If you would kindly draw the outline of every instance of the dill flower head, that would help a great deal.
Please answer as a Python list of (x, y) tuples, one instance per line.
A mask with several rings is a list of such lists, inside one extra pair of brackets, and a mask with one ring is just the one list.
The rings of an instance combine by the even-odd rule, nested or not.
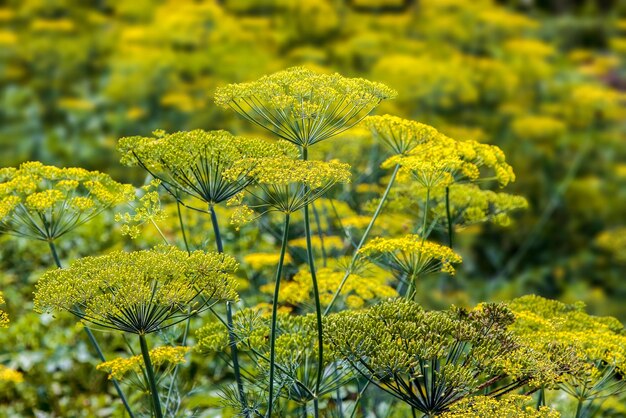
[(506, 377), (500, 363), (501, 359), (516, 355), (517, 345), (507, 328), (513, 320), (513, 316), (507, 308), (500, 304), (487, 304), (480, 308), (469, 311), (454, 308), (444, 311), (425, 311), (416, 303), (408, 300), (397, 299), (380, 303), (368, 309), (346, 311), (326, 316), (324, 331), (330, 349), (382, 389), (390, 393), (421, 412), (433, 416), (447, 410), (451, 405), (469, 395), (486, 392), (481, 383), (492, 381), (490, 387)]
[(226, 178), (237, 178), (242, 175), (248, 176), (260, 190), (260, 193), (251, 188), (250, 192), (258, 202), (250, 207), (257, 207), (289, 213), (295, 212), (320, 197), (333, 186), (338, 183), (349, 183), (351, 178), (350, 168), (349, 164), (333, 161), (305, 161), (283, 157), (261, 159), (252, 168), (247, 161), (241, 160), (225, 173)]
[(60, 168), (52, 166), (46, 166), (39, 162), (27, 162), (16, 168), (0, 168), (0, 232), (41, 240), (49, 241), (59, 237), (91, 219), (107, 208), (132, 200), (135, 193), (133, 186), (116, 182), (107, 175), (96, 171), (90, 171), (80, 168)]
[(18, 371), (0, 364), (0, 383), (7, 382), (13, 383), (15, 384), (23, 382), (24, 380), (23, 374)]
[[(214, 204), (226, 201), (241, 192), (250, 183), (246, 172), (254, 166), (258, 158), (285, 155), (296, 156), (297, 149), (285, 141), (273, 142), (257, 139), (235, 136), (225, 131), (212, 131), (194, 130), (169, 134), (162, 131), (154, 131), (154, 137), (128, 137), (120, 139), (117, 148), (123, 154), (121, 162), (130, 166), (139, 165), (161, 181), (164, 187), (177, 198), (179, 192), (195, 197), (208, 204)], [(233, 176), (227, 179), (224, 174), (236, 161), (245, 160), (248, 166), (241, 166), (237, 176)]]
[(560, 418), (560, 414), (546, 406), (542, 406), (537, 409), (528, 405), (533, 401), (529, 396), (513, 395), (505, 396), (498, 399), (491, 397), (478, 395), (466, 398), (456, 403), (446, 412), (440, 415), (441, 418), (465, 418), (469, 416), (476, 418), (509, 417), (510, 418)]
[(400, 165), (404, 172), (409, 172), (423, 187), (432, 188), (438, 186), (446, 187), (455, 182), (466, 181), (474, 182), (480, 179), (482, 170), (489, 169), (493, 171), (493, 178), (497, 180), (502, 188), (516, 179), (512, 168), (506, 161), (506, 156), (499, 147), (470, 140), (459, 141), (440, 134), (434, 137), (431, 141), (416, 145), (405, 155), (395, 155), (384, 162), (382, 167), (390, 167), (396, 164)]
[(430, 126), (417, 122), (389, 115), (381, 116), (370, 116), (364, 119), (363, 123), (371, 130), (373, 136), (384, 143), (396, 154), (404, 154), (417, 145), (428, 142), (438, 134), (437, 130)]
[[(99, 370), (107, 371), (109, 379), (121, 380), (131, 373), (138, 374), (142, 373), (144, 366), (144, 361), (142, 355), (136, 355), (129, 358), (118, 358), (101, 363), (95, 367)], [(192, 348), (181, 346), (177, 347), (165, 346), (150, 349), (149, 354), (152, 364), (157, 370), (171, 367), (185, 362), (185, 355)]]
[(254, 82), (227, 85), (218, 89), (214, 98), (218, 105), (231, 108), (250, 121), (299, 146), (307, 147), (344, 131), (356, 124), (383, 100), (395, 97), (396, 92), (382, 84), (359, 78), (347, 78), (337, 74), (323, 74), (301, 67), (294, 67), (266, 76)]
[[(0, 309), (0, 328), (4, 328), (8, 327), (9, 319), (8, 314)], [(3, 299), (3, 294), (0, 290), (0, 305), (4, 304), (5, 302), (4, 297)]]
[(516, 321), (511, 330), (517, 335), (529, 346), (540, 352), (548, 352), (553, 345), (564, 345), (573, 348), (578, 360), (584, 363), (589, 367), (571, 367), (566, 373), (575, 385), (580, 385), (589, 379), (599, 379), (598, 369), (604, 364), (614, 368), (614, 372), (622, 374), (626, 371), (626, 335), (624, 327), (617, 319), (610, 317), (597, 317), (589, 315), (584, 311), (584, 305), (580, 303), (570, 305), (533, 295), (529, 295), (510, 301), (509, 306), (516, 316)]
[(104, 256), (83, 258), (76, 261), (68, 268), (49, 271), (38, 282), (35, 294), (35, 309), (40, 312), (67, 311), (94, 325), (142, 335), (157, 331), (175, 324), (208, 308), (217, 301), (237, 299), (233, 274), (238, 265), (232, 256), (196, 251), (190, 254), (172, 247), (159, 247), (152, 250), (129, 252), (117, 251)]
[(626, 248), (626, 227), (621, 227), (601, 232), (594, 240), (597, 247), (609, 253), (614, 257), (616, 261), (622, 262), (626, 262), (626, 251), (623, 250)]
[(463, 259), (448, 247), (424, 240), (418, 235), (410, 234), (399, 238), (374, 238), (363, 246), (358, 252), (364, 256), (369, 257), (388, 267), (397, 274), (414, 278), (420, 275), (440, 271), (455, 274), (453, 264), (460, 263)]

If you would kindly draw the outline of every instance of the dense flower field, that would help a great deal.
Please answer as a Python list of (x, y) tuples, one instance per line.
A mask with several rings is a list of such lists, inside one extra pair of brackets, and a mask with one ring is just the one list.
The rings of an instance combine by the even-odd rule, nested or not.
[(490, 0), (160, 0), (83, 2), (76, 0), (10, 0), (0, 8), (0, 372), (0, 417), (231, 417), (626, 417), (626, 309), (623, 301), (626, 296), (626, 149), (624, 142), (626, 67), (626, 20), (620, 20), (622, 3), (601, 6), (591, 2), (498, 2)]

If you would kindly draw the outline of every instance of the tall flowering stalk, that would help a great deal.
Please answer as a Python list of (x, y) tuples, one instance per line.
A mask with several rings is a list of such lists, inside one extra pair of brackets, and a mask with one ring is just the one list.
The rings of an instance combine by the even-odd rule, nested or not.
[[(257, 187), (248, 189), (255, 201), (242, 207), (244, 215), (250, 216), (253, 208), (260, 212), (278, 211), (284, 213), (284, 224), (280, 255), (277, 268), (273, 295), (270, 346), (269, 398), (267, 417), (271, 416), (274, 398), (275, 347), (280, 282), (288, 238), (290, 219), (291, 214), (307, 206), (337, 183), (345, 183), (350, 181), (350, 168), (348, 164), (336, 162), (304, 161), (286, 158), (268, 158), (263, 160), (248, 171), (249, 163), (243, 160), (227, 173), (227, 176), (237, 178), (243, 169), (247, 171)], [(320, 327), (318, 322), (318, 371), (316, 378), (316, 390), (313, 398), (317, 415), (317, 399), (322, 378), (323, 338)], [(315, 315), (319, 322), (321, 316)], [(313, 289), (317, 290), (316, 281)], [(321, 312), (319, 305), (317, 313)], [(319, 304), (319, 294), (317, 300)]]
[[(181, 203), (187, 206), (182, 199), (186, 196), (190, 196), (204, 203), (210, 214), (217, 250), (223, 253), (223, 245), (217, 217), (214, 206), (227, 201), (242, 192), (251, 182), (248, 172), (253, 169), (259, 158), (298, 154), (296, 148), (284, 141), (271, 142), (258, 139), (235, 136), (226, 131), (220, 130), (214, 131), (195, 130), (168, 134), (162, 131), (155, 131), (153, 137), (134, 136), (119, 139), (118, 150), (123, 154), (121, 162), (130, 166), (139, 165), (160, 181), (162, 185), (178, 201), (179, 219), (184, 235), (184, 227), (180, 210)], [(234, 373), (242, 403), (246, 403), (240, 372), (235, 338), (231, 331), (231, 356), (234, 367)], [(247, 161), (247, 167), (239, 166), (238, 175), (226, 178), (224, 174), (241, 160)], [(232, 307), (230, 302), (226, 302), (228, 327), (232, 330)], [(193, 208), (205, 212), (203, 208)], [(184, 337), (183, 344), (187, 343)]]
[(238, 299), (232, 274), (237, 267), (236, 261), (230, 256), (199, 251), (189, 254), (171, 247), (161, 247), (157, 249), (129, 253), (120, 251), (97, 257), (86, 257), (73, 262), (69, 268), (53, 270), (44, 274), (37, 285), (35, 295), (35, 309), (40, 312), (65, 311), (72, 313), (83, 321), (99, 327), (138, 335), (155, 415), (160, 418), (162, 414), (158, 389), (146, 339), (146, 335), (162, 330), (210, 308), (215, 302)]
[[(108, 208), (133, 200), (135, 195), (135, 190), (131, 185), (118, 183), (105, 174), (80, 168), (61, 168), (43, 165), (39, 162), (26, 162), (15, 168), (0, 168), (0, 232), (36, 240), (47, 242), (56, 265), (61, 269), (61, 262), (56, 248), (55, 241), (79, 226), (87, 222)], [(91, 330), (84, 328), (90, 342), (101, 361), (106, 361), (102, 351)], [(131, 409), (117, 381), (113, 380), (115, 388), (128, 413), (133, 416)]]
[[(251, 122), (300, 147), (302, 160), (308, 160), (308, 148), (313, 145), (347, 130), (359, 122), (384, 100), (394, 98), (397, 93), (385, 85), (359, 78), (347, 78), (337, 74), (323, 74), (301, 67), (294, 67), (261, 78), (253, 82), (229, 85), (218, 89), (214, 98), (217, 104), (232, 109)], [(307, 245), (307, 255), (313, 288), (319, 338), (318, 345), (318, 386), (322, 376), (323, 352), (323, 333), (322, 312), (311, 241), (309, 206), (305, 204), (303, 208), (304, 214), (304, 226)], [(318, 416), (318, 399), (314, 398), (315, 415)]]

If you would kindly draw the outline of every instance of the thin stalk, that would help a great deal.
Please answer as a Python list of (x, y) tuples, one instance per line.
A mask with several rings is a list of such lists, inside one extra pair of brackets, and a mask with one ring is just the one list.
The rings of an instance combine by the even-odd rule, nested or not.
[(287, 212), (285, 215), (284, 227), (279, 260), (275, 278), (275, 286), (272, 305), (272, 316), (270, 340), (270, 361), (269, 384), (269, 392), (268, 409), (266, 417), (270, 418), (272, 413), (274, 388), (275, 352), (275, 346), (277, 322), (278, 301), (281, 278), (288, 237), (290, 216)]
[(575, 418), (582, 418), (583, 404), (584, 403), (583, 398), (578, 398), (577, 408)]
[(320, 242), (323, 267), (327, 267), (327, 256), (325, 247), (324, 242), (324, 238), (320, 220), (319, 214), (313, 202), (311, 204), (317, 231)]
[[(304, 219), (305, 235), (307, 247), (307, 256), (309, 268), (311, 276), (316, 315), (316, 322), (318, 338), (318, 348), (317, 373), (315, 387), (315, 398), (313, 399), (314, 407), (314, 414), (315, 418), (319, 417), (319, 396), (320, 388), (323, 372), (323, 338), (322, 309), (320, 299), (319, 288), (316, 276), (316, 272), (312, 246), (309, 209), (309, 204), (304, 205)], [(302, 159), (307, 161), (307, 147), (302, 147)]]
[(424, 210), (422, 226), (421, 234), (422, 236), (422, 241), (423, 243), (426, 239), (427, 222), (429, 206), (430, 196), (430, 187), (427, 187), (426, 200), (424, 206)]
[(324, 315), (328, 314), (340, 293), (347, 280), (350, 275), (358, 257), (358, 253), (368, 237), (371, 230), (376, 220), (380, 214), (392, 186), (393, 185), (400, 167), (399, 165), (396, 165), (393, 171), (386, 189), (382, 196), (380, 201), (359, 243), (354, 251), (353, 256), (338, 288), (335, 292), (329, 304), (324, 311)]
[[(96, 350), (97, 355), (101, 362), (106, 362), (106, 359), (92, 331), (88, 327), (83, 326), (84, 331), (85, 331), (92, 346)], [(134, 418), (134, 415), (126, 398), (120, 386), (118, 381), (115, 379), (111, 379), (112, 382), (120, 399), (124, 406), (130, 417), (130, 418)], [(50, 249), (56, 265), (58, 268), (62, 268), (61, 262), (53, 240), (48, 240), (49, 247)]]
[[(173, 389), (175, 385), (180, 363), (178, 363), (174, 368), (167, 395), (164, 410), (167, 412), (169, 409), (169, 405)], [(186, 238), (186, 234), (179, 201), (177, 198), (177, 211), (178, 215), (179, 225), (181, 229), (186, 250), (190, 255), (190, 249)], [(186, 344), (190, 328), (191, 316), (186, 319), (185, 328), (182, 340), (182, 346), (186, 346)]]
[(162, 418), (163, 416), (160, 403), (157, 384), (153, 367), (150, 359), (148, 346), (147, 345), (146, 339), (144, 334), (139, 334), (141, 350), (147, 375), (147, 379), (151, 394), (153, 403), (153, 409), (156, 418)]
[(448, 185), (445, 190), (445, 196), (446, 214), (447, 218), (448, 238), (448, 245), (450, 249), (453, 249), (453, 227), (451, 218), (449, 192), (450, 190)]
[(186, 233), (183, 220), (182, 217), (180, 200), (176, 199), (177, 206), (177, 210), (179, 222), (179, 226), (180, 225), (184, 243), (186, 251), (190, 254), (190, 248), (187, 240)]
[[(239, 396), (239, 400), (243, 406), (247, 406), (247, 402), (238, 358), (238, 351), (236, 343), (236, 337), (233, 330), (234, 329), (233, 316), (233, 311), (231, 302), (227, 301), (226, 303), (227, 317), (227, 324), (229, 340), (229, 344), (231, 352), (231, 356), (233, 364), (233, 370), (238, 391)], [(209, 204), (209, 209), (216, 242), (217, 249), (219, 253), (223, 253), (223, 244), (216, 214), (213, 205)]]

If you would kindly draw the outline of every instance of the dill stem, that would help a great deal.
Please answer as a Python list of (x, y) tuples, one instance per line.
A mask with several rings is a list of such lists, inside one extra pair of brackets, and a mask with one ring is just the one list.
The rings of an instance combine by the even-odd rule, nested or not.
[(152, 397), (153, 409), (156, 418), (162, 418), (163, 416), (161, 408), (160, 403), (157, 384), (154, 371), (151, 360), (150, 361), (149, 350), (147, 344), (146, 339), (144, 334), (139, 334), (140, 344), (145, 367), (147, 376), (148, 383)]
[(358, 253), (368, 237), (371, 230), (376, 220), (380, 214), (391, 188), (395, 181), (398, 172), (401, 166), (396, 165), (393, 171), (386, 189), (359, 243), (355, 249), (352, 258), (344, 276), (333, 296), (329, 304), (324, 311), (324, 315), (327, 315), (330, 311), (337, 298), (350, 275), (358, 257)]
[[(317, 373), (315, 386), (314, 411), (314, 416), (317, 418), (319, 415), (319, 394), (323, 371), (323, 336), (322, 311), (319, 292), (319, 288), (317, 280), (311, 238), (309, 204), (304, 205), (304, 222), (308, 264), (312, 282), (314, 300), (316, 312), (316, 318), (318, 346)], [(302, 147), (302, 159), (306, 161), (308, 157), (308, 148)]]
[[(234, 329), (233, 318), (233, 311), (231, 301), (226, 301), (228, 337), (229, 335), (229, 343), (233, 365), (233, 370), (237, 387), (238, 388), (239, 400), (242, 406), (247, 406), (246, 398), (240, 369), (238, 351), (236, 343), (236, 337), (233, 330)], [(216, 213), (212, 204), (209, 204), (209, 209), (216, 242), (217, 249), (219, 253), (223, 253), (223, 242), (222, 240)]]
[[(106, 359), (92, 331), (87, 327), (83, 326), (84, 331), (85, 331), (92, 346), (96, 350), (97, 355), (101, 362), (106, 362)], [(118, 381), (115, 379), (111, 379), (112, 382), (120, 399), (124, 406), (130, 417), (130, 418), (134, 418), (134, 415), (126, 398), (120, 386)], [(48, 242), (50, 250), (54, 259), (55, 263), (58, 268), (63, 268), (59, 258), (57, 250), (53, 240), (49, 238)]]
[(270, 360), (269, 383), (269, 393), (268, 408), (266, 417), (270, 418), (271, 416), (273, 404), (275, 359), (275, 346), (277, 322), (278, 299), (279, 295), (280, 284), (289, 231), (290, 213), (285, 213), (284, 227), (279, 260), (275, 278), (275, 286), (272, 304), (272, 316), (270, 340)]
[(453, 249), (453, 227), (451, 218), (450, 207), (450, 203), (449, 194), (450, 190), (449, 186), (446, 186), (445, 193), (445, 201), (447, 221), (448, 237), (448, 245), (450, 249)]

